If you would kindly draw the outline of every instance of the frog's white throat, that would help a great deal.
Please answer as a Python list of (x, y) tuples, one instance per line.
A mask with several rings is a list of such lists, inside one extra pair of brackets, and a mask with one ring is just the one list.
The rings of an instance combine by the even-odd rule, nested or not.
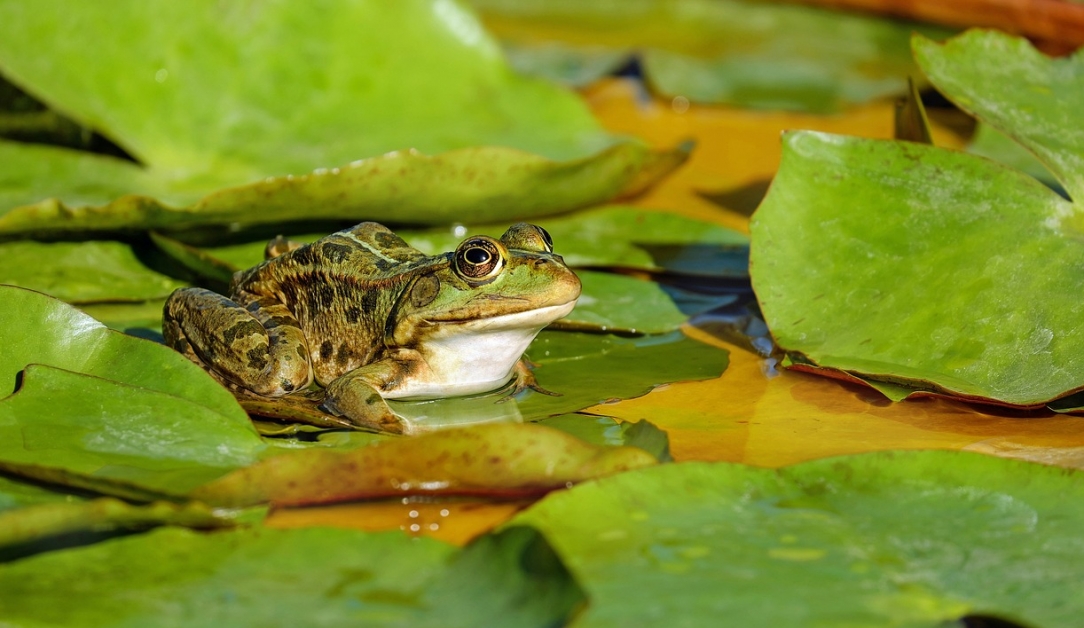
[(417, 348), (427, 367), (407, 378), (401, 386), (384, 392), (384, 397), (392, 399), (425, 399), (475, 394), (493, 390), (503, 385), (510, 379), (516, 364), (539, 331), (548, 324), (568, 314), (576, 304), (574, 300), (565, 304), (550, 306), (488, 318), (438, 325), (428, 333), (423, 343)]

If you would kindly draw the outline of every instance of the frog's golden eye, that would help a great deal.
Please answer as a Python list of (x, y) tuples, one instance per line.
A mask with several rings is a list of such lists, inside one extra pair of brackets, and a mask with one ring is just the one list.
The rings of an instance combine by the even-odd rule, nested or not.
[(455, 270), (466, 279), (474, 281), (491, 279), (499, 273), (503, 266), (504, 258), (500, 247), (493, 239), (482, 237), (475, 237), (464, 241), (456, 251), (454, 256)]
[(551, 236), (543, 227), (522, 222), (511, 226), (501, 238), (501, 242), (510, 249), (514, 249), (553, 253), (553, 242)]

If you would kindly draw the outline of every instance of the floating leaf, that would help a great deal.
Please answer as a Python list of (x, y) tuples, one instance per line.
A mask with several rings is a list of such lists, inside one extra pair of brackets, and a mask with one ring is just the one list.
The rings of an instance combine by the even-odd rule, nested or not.
[(657, 386), (677, 381), (706, 379), (719, 376), (728, 366), (727, 351), (691, 339), (678, 332), (655, 336), (633, 337), (577, 333), (542, 332), (528, 350), (527, 356), (535, 365), (534, 374), (543, 388), (561, 394), (557, 396), (531, 394), (517, 404), (525, 420), (574, 412), (601, 403), (644, 395)]
[[(107, 7), (51, 2), (27, 13), (17, 0), (0, 2), (0, 64), (5, 76), (53, 107), (116, 141), (146, 167), (55, 148), (0, 143), (5, 168), (0, 233), (173, 228), (185, 224), (247, 224), (317, 217), (369, 217), (410, 222), (440, 222), (469, 213), (485, 220), (566, 210), (638, 190), (677, 165), (682, 158), (604, 133), (576, 96), (510, 72), (495, 45), (472, 16), (453, 2), (420, 0), (383, 6), (355, 0), (336, 0), (316, 12), (288, 4), (224, 9), (212, 0), (185, 3), (127, 1)], [(126, 32), (110, 46), (101, 46), (101, 32)]]
[(669, 451), (668, 434), (646, 419), (633, 422), (621, 422), (611, 417), (575, 413), (562, 415), (540, 420), (538, 424), (564, 431), (592, 444), (602, 445), (638, 447), (651, 454), (660, 462), (671, 462), (672, 458)]
[(172, 396), (200, 405), (219, 415), (224, 423), (237, 427), (248, 425), (247, 419), (230, 394), (188, 359), (167, 347), (113, 331), (77, 309), (53, 298), (28, 290), (0, 285), (0, 341), (6, 349), (0, 353), (0, 383), (9, 392), (14, 389), (16, 374), (30, 364), (48, 365), (101, 378), (104, 382), (96, 387), (108, 387), (108, 382), (121, 383)]
[(247, 417), (230, 394), (187, 358), (161, 345), (112, 331), (74, 308), (42, 294), (18, 288), (0, 287), (0, 334), (6, 349), (0, 356), (0, 378), (6, 379), (9, 391), (15, 388), (17, 374), (22, 372), (19, 391), (0, 402), (0, 465), (9, 471), (55, 482), (141, 498), (151, 495), (182, 495), (189, 489), (237, 467), (252, 463), (264, 447)]
[(528, 424), (494, 424), (439, 432), (406, 439), (381, 440), (355, 450), (314, 449), (276, 456), (216, 480), (192, 493), (192, 497), (215, 505), (235, 507), (270, 503), (277, 506), (303, 505), (407, 495), (465, 495), (524, 496), (540, 494), (571, 483), (654, 464), (655, 458), (639, 448), (593, 446), (559, 430)]
[[(969, 614), (993, 615), (1031, 626), (1077, 626), (1084, 602), (1074, 591), (1083, 574), (1084, 546), (1078, 541), (1082, 519), (1077, 504), (1084, 494), (1078, 472), (978, 455), (947, 452), (888, 452), (814, 461), (776, 471), (731, 464), (672, 464), (624, 474), (552, 494), (509, 523), (539, 528), (586, 591), (592, 603), (577, 620), (577, 627), (707, 625), (721, 617), (741, 626), (828, 625), (899, 625), (936, 627)], [(629, 591), (651, 591), (651, 595), (630, 596)]]
[(519, 531), (484, 538), (464, 550), (430, 539), (413, 539), (399, 533), (373, 534), (350, 530), (312, 528), (295, 530), (254, 529), (206, 534), (171, 528), (79, 549), (54, 552), (0, 566), (0, 587), (4, 592), (4, 622), (11, 627), (70, 626), (98, 627), (127, 625), (191, 627), (204, 626), (259, 627), (289, 625), (322, 626), (366, 625), (375, 626), (462, 627), (488, 625), (498, 616), (502, 626), (540, 628), (562, 624), (584, 597), (543, 539), (533, 532)]
[(553, 328), (616, 333), (655, 334), (670, 332), (679, 328), (688, 318), (678, 307), (672, 298), (656, 283), (618, 274), (579, 270), (577, 274), (581, 280), (582, 290), (579, 300), (571, 313), (554, 324)]
[(1084, 105), (1084, 53), (1061, 59), (1052, 59), (1037, 51), (1026, 39), (1002, 33), (975, 29), (940, 44), (917, 35), (913, 42), (915, 58), (935, 86), (960, 107), (1011, 137), (1038, 156), (1075, 199), (1084, 198), (1084, 138), (1070, 131), (1080, 127)]
[(148, 268), (137, 256), (130, 245), (115, 241), (55, 242), (15, 241), (0, 244), (0, 283), (18, 286), (46, 293), (70, 303), (83, 303), (99, 301), (141, 301), (167, 297), (173, 290), (185, 286), (182, 282)]
[(1084, 339), (1076, 331), (1084, 307), (1076, 297), (1084, 283), (1076, 269), (1084, 264), (1084, 250), (1075, 234), (1076, 208), (1030, 177), (980, 158), (928, 146), (793, 132), (785, 137), (782, 167), (751, 225), (753, 281), (765, 318), (778, 344), (820, 366), (858, 373), (867, 378), (1022, 406), (1039, 405), (1084, 386)]
[[(748, 236), (730, 229), (670, 212), (655, 211), (623, 206), (607, 206), (558, 217), (544, 218), (532, 221), (551, 233), (555, 249), (570, 267), (585, 268), (613, 267), (649, 270), (664, 270), (728, 276), (744, 276), (740, 263), (735, 265), (735, 257), (743, 261), (748, 245)], [(429, 254), (453, 250), (466, 235), (481, 234), (500, 237), (508, 224), (459, 223), (455, 227), (424, 230), (399, 230), (399, 234), (413, 246)], [(698, 258), (696, 264), (683, 263), (683, 259), (697, 252), (707, 252), (709, 256)]]
[(113, 498), (100, 498), (86, 501), (48, 503), (0, 512), (0, 548), (23, 546), (52, 537), (79, 532), (103, 532), (117, 530), (139, 530), (162, 525), (173, 525), (200, 528), (226, 527), (234, 524), (228, 512), (214, 511), (201, 504), (195, 503), (181, 505), (164, 502), (136, 506)]
[(253, 463), (265, 447), (248, 422), (229, 421), (220, 413), (198, 403), (157, 391), (46, 366), (32, 365), (26, 368), (20, 391), (0, 402), (0, 468), (40, 479), (127, 496), (143, 497), (137, 490), (143, 489), (153, 496), (181, 496), (197, 486), (233, 470)]
[[(754, 107), (824, 112), (906, 91), (906, 77), (915, 73), (907, 40), (916, 29), (941, 38), (950, 32), (916, 24), (807, 7), (735, 0), (640, 0), (612, 3), (554, 2), (530, 2), (502, 0), (470, 0), (481, 11), (488, 26), (501, 37), (514, 43), (513, 56), (521, 70), (539, 66), (551, 77), (555, 44), (563, 42), (565, 54), (558, 58), (562, 66), (573, 65), (572, 60), (601, 71), (608, 68), (598, 48), (605, 46), (611, 55), (626, 55), (634, 48), (640, 49), (646, 79), (662, 94), (698, 102), (723, 103)], [(577, 81), (587, 78), (577, 72)], [(533, 53), (540, 59), (528, 61)]]

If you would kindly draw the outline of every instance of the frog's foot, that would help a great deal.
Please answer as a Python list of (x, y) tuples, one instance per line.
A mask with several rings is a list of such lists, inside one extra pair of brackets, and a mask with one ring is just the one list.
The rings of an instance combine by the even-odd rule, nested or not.
[(541, 387), (538, 383), (531, 369), (532, 364), (525, 358), (521, 358), (516, 364), (514, 371), (514, 381), (512, 390), (505, 399), (515, 396), (528, 388), (542, 394), (550, 396), (561, 396), (560, 393), (553, 392)]
[(330, 383), (326, 390), (324, 399), (319, 406), (320, 410), (349, 421), (355, 427), (393, 434), (404, 434), (410, 432), (409, 426), (404, 419), (395, 414), (376, 388), (359, 377), (353, 377), (350, 373)]

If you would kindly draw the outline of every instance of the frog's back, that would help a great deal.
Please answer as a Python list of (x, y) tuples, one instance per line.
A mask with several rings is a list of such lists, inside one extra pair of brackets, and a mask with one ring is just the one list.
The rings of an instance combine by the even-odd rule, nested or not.
[(317, 381), (323, 383), (374, 360), (383, 348), (386, 322), (399, 296), (413, 275), (417, 274), (431, 259), (378, 223), (363, 223), (282, 254), (234, 277), (233, 296), (240, 302), (269, 299), (282, 304), (297, 320), (309, 345), (309, 351)]

